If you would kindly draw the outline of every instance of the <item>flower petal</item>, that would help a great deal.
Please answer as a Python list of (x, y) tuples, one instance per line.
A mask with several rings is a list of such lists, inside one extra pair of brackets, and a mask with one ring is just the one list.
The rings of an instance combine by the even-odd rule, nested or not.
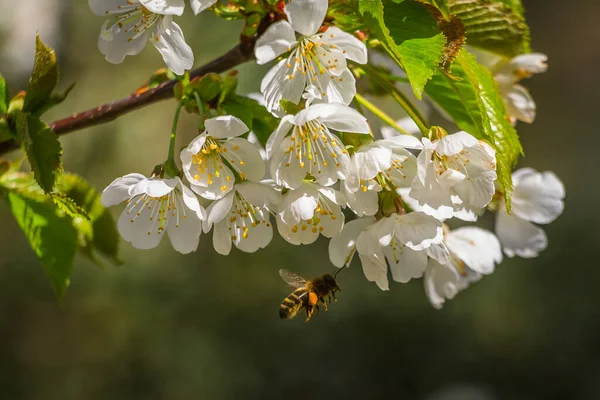
[(194, 210), (188, 210), (185, 214), (185, 219), (181, 214), (181, 209), (179, 221), (171, 221), (167, 227), (167, 232), (172, 245), (175, 250), (183, 254), (187, 254), (196, 250), (199, 243), (199, 239), (202, 229), (202, 223), (197, 214)]
[(536, 171), (528, 168), (516, 171), (513, 175), (514, 188), (512, 212), (523, 219), (540, 224), (546, 224), (551, 222), (557, 218), (562, 212), (564, 208), (565, 189), (559, 178), (553, 173), (549, 171), (539, 173)]
[(322, 94), (323, 102), (330, 103), (341, 103), (347, 105), (352, 101), (356, 93), (356, 81), (353, 74), (351, 73), (349, 69), (345, 69), (340, 76), (335, 76), (327, 74), (317, 74), (317, 80), (320, 88), (325, 90)]
[(273, 187), (263, 183), (245, 182), (236, 185), (236, 189), (243, 198), (247, 200), (251, 204), (260, 207), (268, 207), (272, 203), (277, 203), (277, 193)]
[(260, 36), (256, 43), (254, 51), (257, 62), (260, 65), (267, 63), (275, 59), (282, 54), (290, 50), (297, 43), (294, 31), (291, 25), (286, 21), (279, 21), (270, 26), (269, 27), (262, 36)]
[(458, 132), (450, 135), (445, 136), (436, 143), (435, 151), (440, 155), (447, 156), (451, 156), (455, 155), (459, 153), (466, 147), (471, 147), (477, 145), (478, 141), (475, 137), (468, 133), (463, 131)]
[(179, 181), (179, 185), (182, 191), (182, 196), (184, 204), (190, 209), (195, 212), (198, 218), (202, 221), (207, 220), (207, 213), (205, 209), (200, 205), (197, 197), (192, 190), (183, 184), (178, 177)]
[(269, 70), (261, 82), (261, 92), (264, 96), (267, 110), (271, 112), (281, 110), (280, 101), (285, 98), (295, 104), (299, 102), (306, 85), (306, 79), (300, 74), (296, 74), (295, 65), (288, 66), (288, 60), (283, 59)]
[(88, 0), (88, 4), (93, 13), (99, 16), (104, 16), (112, 14), (122, 14), (127, 12), (135, 8), (135, 5), (129, 4), (127, 0)]
[(288, 20), (295, 31), (300, 33), (305, 36), (310, 36), (315, 34), (321, 26), (327, 13), (328, 5), (328, 0), (293, 0), (284, 7), (284, 11), (288, 18)]
[(462, 261), (471, 269), (478, 273), (486, 275), (491, 274), (494, 270), (496, 265), (502, 261), (502, 253), (499, 240), (494, 234), (486, 230), (476, 227), (462, 227), (452, 231), (446, 236), (445, 241), (448, 250)]
[(294, 123), (299, 126), (307, 123), (308, 121), (316, 119), (325, 126), (331, 129), (342, 132), (362, 133), (366, 134), (370, 132), (370, 128), (365, 117), (355, 110), (343, 104), (337, 103), (330, 103), (328, 104), (315, 104), (297, 114)]
[(151, 41), (161, 54), (168, 68), (178, 75), (183, 75), (185, 71), (193, 67), (194, 57), (191, 47), (185, 41), (181, 28), (169, 17), (165, 17), (161, 23), (157, 25), (155, 32)]
[(175, 189), (178, 184), (178, 178), (168, 179), (160, 179), (156, 178), (154, 179), (148, 179), (142, 180), (131, 189), (130, 192), (131, 195), (146, 194), (151, 197), (158, 198), (166, 195)]
[(203, 225), (203, 229), (205, 233), (209, 231), (213, 224), (216, 224), (220, 222), (225, 219), (231, 210), (235, 193), (231, 191), (224, 197), (216, 201), (210, 205), (207, 211), (208, 217)]
[(316, 241), (319, 235), (318, 230), (313, 230), (311, 225), (306, 221), (302, 221), (291, 225), (284, 222), (278, 214), (276, 220), (279, 233), (288, 242), (295, 245), (305, 244), (310, 244)]
[(345, 57), (360, 64), (367, 64), (367, 50), (365, 44), (354, 36), (341, 30), (341, 29), (332, 26), (328, 28), (326, 32), (322, 34), (323, 41), (328, 45), (333, 45), (342, 50)]
[(384, 248), (384, 253), (388, 261), (394, 282), (406, 283), (413, 279), (421, 278), (427, 266), (427, 252), (423, 251), (415, 251), (405, 246), (402, 245), (395, 249), (390, 246)]
[(193, 11), (195, 15), (197, 15), (201, 12), (207, 9), (213, 5), (218, 1), (216, 0), (190, 0), (190, 3)]
[(543, 230), (533, 224), (514, 215), (508, 215), (502, 203), (497, 214), (496, 221), (495, 231), (502, 245), (505, 254), (510, 257), (518, 256), (524, 258), (533, 258), (538, 256), (547, 246), (547, 236)]
[(438, 244), (442, 242), (443, 238), (443, 231), (441, 222), (432, 217), (420, 212), (412, 212), (404, 215), (393, 214), (390, 218), (394, 218), (395, 222), (394, 234), (400, 243), (402, 243), (414, 250), (422, 250), (427, 248), (433, 244)]
[[(139, 215), (131, 210), (136, 201), (140, 200), (140, 196), (132, 198), (131, 206), (126, 207), (119, 219), (117, 225), (119, 232), (125, 241), (130, 242), (133, 247), (137, 249), (148, 249), (155, 248), (160, 242), (164, 234), (158, 230), (159, 224), (156, 218), (152, 218), (152, 211), (154, 204), (150, 204), (150, 210), (142, 201), (135, 211), (139, 212)], [(168, 228), (168, 219), (166, 222)]]
[(134, 25), (134, 21), (124, 26), (120, 30), (116, 24), (107, 30), (108, 21), (103, 24), (98, 40), (98, 47), (100, 51), (105, 57), (106, 61), (115, 64), (122, 63), (127, 55), (136, 55), (142, 51), (146, 45), (149, 35), (148, 31), (144, 32), (130, 41), (128, 40), (133, 36), (125, 31)]
[(249, 129), (244, 122), (243, 122), (235, 116), (228, 115), (224, 116), (220, 116), (208, 119), (205, 123), (207, 133), (214, 138), (221, 139), (231, 138), (239, 136), (249, 131)]
[(132, 173), (116, 179), (104, 189), (101, 195), (101, 204), (105, 207), (109, 207), (120, 203), (131, 198), (130, 190), (141, 181), (147, 179), (145, 176), (137, 173)]
[(279, 206), (279, 215), (284, 223), (291, 226), (297, 224), (302, 220), (308, 220), (313, 218), (315, 210), (318, 204), (318, 192), (315, 186), (311, 184), (304, 184), (296, 190), (290, 190), (283, 198)]
[(423, 281), (426, 295), (432, 306), (436, 309), (441, 309), (447, 298), (449, 301), (458, 293), (459, 289), (460, 276), (457, 270), (450, 264), (441, 264), (430, 258), (426, 271), (425, 270)]
[(368, 281), (375, 282), (380, 289), (384, 291), (389, 290), (389, 283), (387, 275), (387, 266), (384, 255), (381, 253), (374, 254), (371, 256), (367, 256), (359, 253), (359, 258), (360, 258), (364, 274)]
[(368, 226), (375, 222), (375, 218), (367, 217), (353, 220), (345, 224), (340, 234), (332, 238), (329, 243), (329, 258), (333, 265), (339, 268), (343, 267), (345, 265), (349, 265), (356, 249), (356, 242), (360, 233)]
[(145, 8), (154, 13), (164, 15), (182, 15), (185, 7), (184, 0), (138, 0)]
[[(233, 242), (238, 249), (247, 253), (253, 253), (267, 246), (271, 241), (273, 237), (273, 226), (268, 222), (267, 223), (260, 223), (254, 226), (250, 226), (247, 232), (247, 236), (237, 235), (235, 240)], [(267, 222), (269, 215), (267, 211), (264, 211), (264, 216)]]
[(226, 221), (223, 221), (216, 224), (213, 233), (213, 246), (216, 252), (222, 255), (227, 255), (231, 252), (232, 242), (231, 234), (228, 229), (228, 225)]
[(521, 85), (515, 84), (503, 93), (503, 97), (505, 102), (507, 112), (510, 117), (527, 123), (533, 123), (536, 116), (536, 105), (531, 95), (527, 89)]
[(289, 115), (285, 115), (281, 120), (277, 128), (269, 137), (266, 143), (266, 148), (267, 156), (269, 159), (273, 156), (273, 152), (278, 148), (285, 137), (289, 132), (293, 125), (294, 116)]
[(228, 151), (221, 153), (222, 157), (228, 161), (231, 166), (237, 170), (250, 181), (258, 182), (264, 177), (265, 171), (265, 164), (261, 156), (258, 148), (243, 138), (235, 138), (227, 140), (223, 143), (223, 147), (227, 149)]

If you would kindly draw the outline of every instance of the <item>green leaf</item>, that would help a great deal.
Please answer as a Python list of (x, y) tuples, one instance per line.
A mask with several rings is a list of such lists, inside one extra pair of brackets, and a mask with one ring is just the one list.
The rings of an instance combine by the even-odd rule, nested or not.
[(59, 76), (59, 72), (55, 52), (49, 47), (45, 45), (37, 34), (36, 39), (36, 51), (33, 71), (30, 80), (25, 98), (23, 110), (30, 113), (35, 114), (44, 109), (47, 101), (58, 82)]
[(83, 214), (78, 215), (74, 215), (73, 224), (77, 229), (79, 236), (79, 250), (99, 265), (100, 263), (96, 256), (96, 252), (105, 257), (115, 264), (121, 264), (122, 262), (119, 257), (119, 233), (115, 222), (109, 211), (104, 207), (100, 201), (100, 195), (95, 188), (85, 181), (82, 177), (72, 174), (62, 174), (57, 186), (57, 189), (72, 201), (79, 210), (83, 211)]
[(5, 80), (1, 74), (0, 75), (0, 117), (1, 117), (7, 113), (8, 109), (8, 102), (9, 102), (7, 85), (6, 84)]
[(222, 86), (223, 82), (221, 78), (218, 74), (214, 73), (209, 73), (201, 77), (193, 79), (190, 83), (186, 88), (184, 92), (185, 95), (193, 99), (193, 92), (197, 91), (201, 98), (203, 102), (207, 103), (211, 101), (217, 97), (221, 91)]
[(446, 39), (435, 20), (425, 6), (415, 1), (405, 1), (398, 3), (387, 1), (383, 3), (379, 0), (359, 0), (359, 10), (365, 18), (365, 22), (372, 32), (381, 42), (384, 48), (391, 56), (405, 71), (413, 88), (415, 94), (420, 100), (425, 85), (435, 72), (438, 66), (443, 60), (444, 48), (446, 44)]
[(239, 79), (238, 78), (238, 72), (239, 71), (235, 70), (228, 73), (223, 80), (221, 91), (219, 95), (218, 104), (220, 104), (224, 102), (226, 98), (230, 96), (235, 94), (237, 89)]
[(426, 93), (447, 113), (451, 116), (459, 128), (480, 139), (485, 139), (493, 145), (496, 151), (498, 180), (504, 190), (507, 207), (510, 211), (510, 197), (512, 193), (511, 171), (522, 153), (522, 149), (517, 133), (507, 118), (504, 102), (498, 90), (497, 84), (488, 69), (479, 64), (472, 55), (463, 49), (456, 58), (448, 75), (440, 71), (430, 82), (426, 88)]
[(72, 174), (67, 173), (62, 175), (58, 183), (57, 188), (63, 195), (71, 200), (77, 209), (81, 211), (79, 215), (73, 215), (73, 222), (78, 231), (79, 239), (80, 251), (95, 262), (99, 264), (97, 257), (95, 256), (96, 252), (107, 258), (117, 265), (122, 263), (119, 257), (119, 246), (120, 240), (115, 221), (110, 213), (100, 202), (100, 194), (88, 183), (82, 177)]
[(77, 205), (75, 201), (63, 193), (53, 193), (51, 196), (52, 200), (57, 207), (69, 216), (73, 218), (82, 218), (89, 219), (89, 217), (84, 209)]
[[(41, 261), (45, 271), (50, 280), (59, 301), (62, 299), (70, 282), (70, 277), (77, 246), (77, 232), (68, 216), (58, 214), (52, 202), (47, 201), (47, 197), (42, 195), (39, 191), (28, 191), (26, 184), (22, 189), (0, 187), (0, 194), (5, 200), (14, 217), (26, 236), (33, 250)], [(26, 178), (21, 178), (26, 182)]]
[(466, 31), (467, 41), (469, 45), (476, 47), (507, 57), (511, 58), (517, 55), (530, 52), (530, 32), (523, 16), (523, 9), (520, 1), (506, 0), (448, 0), (450, 12), (463, 22)]
[(16, 122), (17, 136), (24, 150), (33, 172), (36, 180), (46, 194), (52, 191), (60, 174), (62, 173), (63, 169), (61, 160), (62, 150), (61, 146), (55, 133), (43, 122), (39, 118), (17, 111), (16, 113)]

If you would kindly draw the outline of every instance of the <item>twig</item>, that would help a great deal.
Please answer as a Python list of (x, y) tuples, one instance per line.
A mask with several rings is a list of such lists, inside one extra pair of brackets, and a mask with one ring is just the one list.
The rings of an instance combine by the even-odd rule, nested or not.
[[(173, 97), (173, 89), (178, 81), (172, 80), (163, 83), (155, 88), (139, 93), (134, 93), (127, 97), (97, 107), (53, 122), (48, 125), (59, 136), (96, 125), (112, 121), (125, 114), (142, 107)], [(208, 73), (221, 73), (239, 65), (254, 58), (254, 40), (242, 42), (222, 56), (190, 72), (190, 78), (202, 76)], [(0, 143), (0, 155), (19, 148), (19, 144), (13, 140)]]

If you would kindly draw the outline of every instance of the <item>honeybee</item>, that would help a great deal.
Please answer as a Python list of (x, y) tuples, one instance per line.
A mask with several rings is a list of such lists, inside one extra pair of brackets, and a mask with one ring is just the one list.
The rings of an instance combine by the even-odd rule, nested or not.
[(308, 322), (311, 318), (315, 309), (319, 312), (319, 304), (320, 302), (327, 311), (327, 305), (324, 298), (328, 297), (330, 304), (332, 298), (337, 301), (334, 293), (341, 290), (337, 284), (334, 275), (326, 274), (320, 277), (310, 280), (306, 280), (298, 275), (285, 269), (281, 269), (279, 273), (283, 280), (288, 284), (297, 289), (284, 299), (280, 306), (279, 315), (281, 319), (292, 319), (305, 306), (307, 317), (305, 322)]

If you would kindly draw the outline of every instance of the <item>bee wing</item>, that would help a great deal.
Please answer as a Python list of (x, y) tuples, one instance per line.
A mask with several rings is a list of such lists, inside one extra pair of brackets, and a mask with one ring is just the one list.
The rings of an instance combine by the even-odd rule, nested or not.
[(306, 280), (300, 276), (288, 270), (284, 269), (279, 269), (279, 273), (283, 280), (289, 285), (296, 288), (302, 287), (306, 285)]

